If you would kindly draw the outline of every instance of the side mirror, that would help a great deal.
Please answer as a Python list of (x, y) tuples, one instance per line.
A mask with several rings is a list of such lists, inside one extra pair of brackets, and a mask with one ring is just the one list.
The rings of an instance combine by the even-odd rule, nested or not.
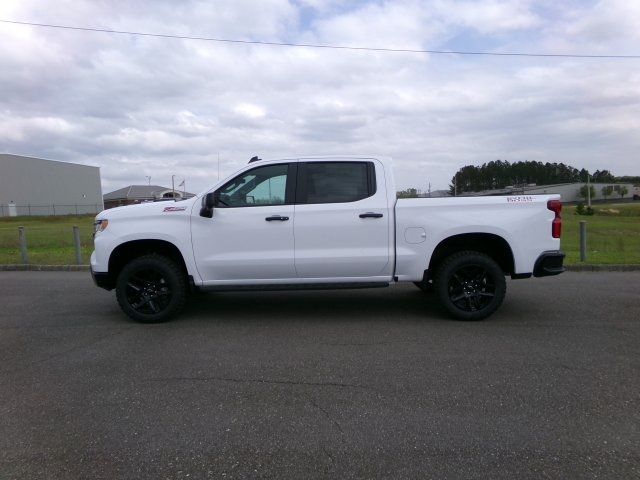
[(210, 192), (203, 197), (202, 202), (202, 206), (200, 212), (200, 216), (208, 218), (212, 218), (213, 214), (213, 210), (216, 202), (216, 192)]

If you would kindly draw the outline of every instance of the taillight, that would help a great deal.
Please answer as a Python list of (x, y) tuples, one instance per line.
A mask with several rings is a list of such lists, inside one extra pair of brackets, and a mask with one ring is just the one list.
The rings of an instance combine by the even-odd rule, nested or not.
[(562, 202), (559, 200), (549, 200), (547, 203), (547, 208), (555, 213), (555, 217), (552, 222), (552, 238), (561, 238), (562, 222), (561, 218)]

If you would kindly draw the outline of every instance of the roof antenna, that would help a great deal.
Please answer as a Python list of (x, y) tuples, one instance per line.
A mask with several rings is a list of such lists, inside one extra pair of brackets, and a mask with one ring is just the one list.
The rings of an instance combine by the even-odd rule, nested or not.
[(253, 156), (249, 161), (249, 163), (252, 163), (257, 161), (261, 161), (263, 159), (261, 159), (257, 156)]

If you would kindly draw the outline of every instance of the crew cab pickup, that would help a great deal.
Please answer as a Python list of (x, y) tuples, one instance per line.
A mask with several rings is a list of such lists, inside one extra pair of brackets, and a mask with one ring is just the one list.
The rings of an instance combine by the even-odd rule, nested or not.
[(184, 306), (192, 289), (217, 290), (345, 288), (385, 287), (395, 282), (412, 282), (425, 291), (431, 290), (449, 314), (458, 319), (477, 320), (487, 317), (501, 305), (506, 291), (505, 275), (515, 279), (561, 274), (564, 255), (560, 250), (561, 206), (559, 195), (539, 195), (397, 199), (390, 159), (347, 156), (299, 158), (255, 161), (193, 198), (174, 202), (150, 203), (114, 208), (98, 213), (95, 222), (95, 250), (91, 257), (91, 272), (97, 286), (116, 291), (117, 302), (128, 316), (140, 322), (160, 322), (175, 316)]

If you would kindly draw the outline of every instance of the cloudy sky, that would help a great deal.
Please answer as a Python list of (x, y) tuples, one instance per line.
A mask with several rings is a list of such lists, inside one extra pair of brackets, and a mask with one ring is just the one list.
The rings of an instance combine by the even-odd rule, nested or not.
[[(263, 158), (312, 154), (379, 154), (393, 157), (399, 187), (445, 188), (458, 167), (497, 159), (555, 161), (591, 169), (610, 169), (617, 175), (640, 173), (640, 59), (521, 58), (372, 52), (229, 44), (41, 28), (0, 23), (0, 151), (101, 166), (104, 192), (134, 183), (170, 184), (172, 174), (187, 181), (188, 190), (199, 191), (216, 182), (218, 153), (223, 178), (256, 154)], [(530, 0), (337, 1), (331, 0), (85, 1), (1, 0), (0, 19), (167, 34), (284, 42), (396, 48), (508, 52), (640, 55), (640, 2), (627, 0), (581, 1)]]

